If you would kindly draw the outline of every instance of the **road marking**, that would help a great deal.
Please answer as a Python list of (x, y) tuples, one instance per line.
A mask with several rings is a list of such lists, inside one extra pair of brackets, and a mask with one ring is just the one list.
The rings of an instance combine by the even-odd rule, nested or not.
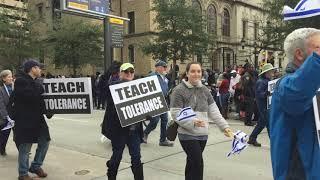
[(53, 117), (53, 119), (56, 119), (68, 121), (79, 122), (84, 123), (88, 123), (88, 121), (84, 121), (80, 120), (71, 119), (59, 117)]

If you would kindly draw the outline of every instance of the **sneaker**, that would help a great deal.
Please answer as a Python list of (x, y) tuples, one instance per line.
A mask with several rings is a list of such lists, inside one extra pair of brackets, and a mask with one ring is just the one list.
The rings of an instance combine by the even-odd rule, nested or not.
[(32, 180), (34, 179), (29, 176), (29, 175), (23, 175), (25, 176), (20, 176), (19, 175), (18, 180)]
[(159, 146), (163, 146), (172, 147), (173, 145), (175, 145), (167, 140), (166, 140), (162, 142), (159, 142)]
[(39, 176), (40, 177), (45, 178), (43, 177), (47, 177), (48, 174), (45, 172), (44, 172), (42, 168), (40, 168), (36, 170), (34, 170), (30, 168), (29, 171), (30, 172), (35, 174)]
[(252, 145), (256, 147), (261, 147), (261, 143), (259, 143), (255, 140), (250, 140), (249, 139), (248, 144)]
[(143, 133), (144, 134), (143, 137), (142, 141), (143, 139), (143, 143), (146, 143), (147, 145), (148, 134)]

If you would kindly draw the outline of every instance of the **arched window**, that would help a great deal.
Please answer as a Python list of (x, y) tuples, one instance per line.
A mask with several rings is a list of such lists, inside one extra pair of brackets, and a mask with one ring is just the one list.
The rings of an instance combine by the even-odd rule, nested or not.
[(202, 10), (200, 2), (197, 0), (192, 0), (192, 7), (194, 7), (201, 15)]
[(223, 10), (222, 25), (222, 35), (224, 36), (228, 36), (229, 38), (230, 34), (230, 14), (228, 10), (226, 9)]
[(217, 16), (215, 7), (213, 5), (209, 5), (207, 11), (207, 30), (209, 34), (216, 34), (217, 24)]

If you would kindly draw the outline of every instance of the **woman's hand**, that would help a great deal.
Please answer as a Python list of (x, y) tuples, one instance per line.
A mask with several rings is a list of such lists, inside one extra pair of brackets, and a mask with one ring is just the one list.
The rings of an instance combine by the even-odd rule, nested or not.
[(227, 137), (232, 137), (230, 138), (234, 137), (234, 134), (230, 128), (225, 128), (224, 131), (224, 135)]
[(197, 127), (205, 127), (206, 126), (206, 122), (203, 120), (197, 119), (192, 122), (194, 122), (194, 126)]

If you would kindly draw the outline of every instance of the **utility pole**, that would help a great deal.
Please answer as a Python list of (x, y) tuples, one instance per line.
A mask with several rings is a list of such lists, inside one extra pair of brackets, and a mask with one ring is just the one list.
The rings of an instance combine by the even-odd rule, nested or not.
[(103, 21), (104, 29), (104, 72), (106, 73), (112, 62), (111, 55), (111, 43), (110, 30), (109, 17), (105, 17)]

